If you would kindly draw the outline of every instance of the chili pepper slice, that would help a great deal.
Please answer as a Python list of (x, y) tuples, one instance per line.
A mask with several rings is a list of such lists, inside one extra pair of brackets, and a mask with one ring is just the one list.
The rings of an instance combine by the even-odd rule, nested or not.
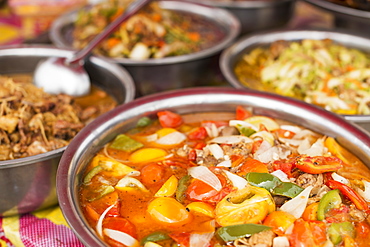
[(271, 227), (263, 225), (255, 224), (242, 224), (238, 225), (234, 225), (222, 227), (217, 230), (216, 235), (226, 242), (232, 241), (243, 237), (249, 237), (256, 233), (258, 233), (262, 231), (271, 229)]
[(359, 210), (369, 210), (369, 208), (367, 202), (354, 190), (350, 187), (340, 182), (333, 180), (328, 180), (327, 182), (326, 180), (326, 185), (332, 189), (339, 189), (342, 194), (350, 199), (355, 205)]
[(297, 157), (297, 158), (295, 162), (295, 166), (300, 170), (307, 173), (314, 174), (319, 174), (327, 172), (337, 171), (338, 169), (342, 168), (343, 164), (342, 160), (338, 159), (340, 158), (329, 156), (331, 157), (318, 156), (314, 157), (304, 155)]
[(259, 187), (264, 188), (270, 192), (271, 194), (276, 195), (287, 196), (285, 197), (293, 198), (299, 194), (303, 191), (303, 188), (293, 183), (287, 182), (283, 182), (278, 178), (268, 173), (251, 172), (246, 174), (246, 180), (252, 185)]
[(352, 238), (356, 237), (355, 236), (355, 229), (351, 222), (341, 222), (337, 223), (332, 223), (329, 227), (327, 232), (330, 240), (335, 246), (341, 242), (342, 242), (342, 237), (344, 236), (348, 236)]
[(317, 219), (321, 221), (325, 219), (325, 214), (331, 209), (337, 207), (341, 204), (342, 200), (338, 189), (334, 189), (326, 193), (321, 199), (318, 206), (317, 213)]

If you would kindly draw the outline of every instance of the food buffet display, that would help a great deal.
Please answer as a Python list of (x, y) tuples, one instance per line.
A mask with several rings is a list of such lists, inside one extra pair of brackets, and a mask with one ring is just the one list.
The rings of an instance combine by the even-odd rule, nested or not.
[[(72, 50), (83, 47), (106, 25), (124, 11), (128, 0), (107, 0), (61, 15), (51, 26), (49, 40), (57, 47), (23, 46), (0, 48), (0, 89), (3, 93), (2, 101), (0, 167), (0, 244), (7, 246), (92, 246), (197, 247), (218, 246), (299, 247), (308, 246), (341, 247), (368, 246), (367, 238), (370, 231), (369, 214), (370, 115), (368, 107), (369, 59), (368, 38), (358, 34), (359, 26), (339, 31), (306, 28), (316, 16), (292, 20), (295, 8), (301, 8), (319, 6), (323, 14), (330, 14), (337, 25), (340, 16), (350, 26), (361, 18), (361, 30), (368, 30), (368, 11), (324, 0), (282, 1), (270, 0), (154, 1), (120, 28), (99, 47), (84, 65), (94, 84), (93, 94), (81, 99), (65, 95), (47, 95), (28, 82), (23, 85), (24, 73), (30, 75), (39, 60), (51, 56), (71, 56)], [(213, 87), (215, 77), (222, 80), (221, 87)], [(288, 30), (295, 25), (304, 27), (299, 30)], [(100, 107), (98, 98), (104, 101)]]

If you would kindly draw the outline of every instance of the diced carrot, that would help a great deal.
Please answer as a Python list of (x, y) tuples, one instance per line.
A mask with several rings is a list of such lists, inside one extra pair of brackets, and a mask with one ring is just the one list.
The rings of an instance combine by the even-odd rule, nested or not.
[(117, 38), (111, 37), (113, 38), (109, 38), (107, 41), (107, 45), (110, 50), (112, 48), (121, 42), (121, 40)]
[(200, 39), (200, 34), (196, 32), (190, 32), (188, 35), (189, 39), (195, 42), (199, 41)]
[(152, 20), (156, 22), (160, 22), (162, 20), (162, 16), (158, 13), (153, 13), (151, 16)]

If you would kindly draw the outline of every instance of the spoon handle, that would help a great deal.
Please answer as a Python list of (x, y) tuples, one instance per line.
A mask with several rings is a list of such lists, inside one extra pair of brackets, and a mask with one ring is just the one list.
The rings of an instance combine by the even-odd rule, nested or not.
[(70, 58), (65, 61), (69, 64), (70, 64), (78, 62), (86, 57), (100, 42), (106, 38), (123, 22), (128, 19), (144, 6), (152, 0), (135, 0), (127, 7), (126, 11), (117, 18), (112, 22), (100, 33), (86, 46), (82, 49), (78, 51)]

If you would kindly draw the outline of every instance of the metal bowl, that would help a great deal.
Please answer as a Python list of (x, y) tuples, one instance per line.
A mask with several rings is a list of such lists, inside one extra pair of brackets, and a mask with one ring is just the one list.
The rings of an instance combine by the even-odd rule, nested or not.
[(203, 0), (201, 1), (197, 1), (204, 4), (221, 8), (228, 10), (232, 13), (238, 18), (241, 23), (241, 34), (245, 34), (253, 32), (282, 27), (288, 23), (292, 19), (294, 12), (296, 0), (246, 0), (242, 1), (224, 0)]
[[(352, 30), (356, 30), (364, 33), (364, 31), (370, 31), (370, 11), (362, 10), (349, 7), (341, 5), (325, 0), (303, 0), (306, 2), (323, 10), (333, 14), (335, 26)], [(366, 3), (369, 5), (370, 7), (370, 3)], [(365, 0), (364, 2), (369, 2)]]
[[(58, 203), (56, 191), (56, 172), (60, 158), (66, 147), (41, 154), (12, 160), (0, 161), (0, 216), (7, 216), (26, 213), (32, 211), (42, 209), (54, 205)], [(91, 57), (85, 64), (86, 69), (94, 84), (107, 92), (116, 99), (119, 104), (126, 103), (134, 99), (135, 89), (133, 81), (128, 72), (121, 67), (99, 58), (95, 57)], [(73, 52), (68, 50), (64, 50), (47, 46), (10, 46), (8, 47), (0, 48), (0, 74), (4, 75), (19, 74), (29, 74), (33, 72), (38, 61), (53, 56), (60, 57), (71, 56)]]
[(155, 114), (159, 111), (167, 110), (174, 111), (181, 114), (201, 112), (235, 112), (236, 106), (240, 105), (253, 107), (254, 113), (264, 115), (289, 121), (334, 138), (342, 145), (360, 158), (365, 164), (370, 165), (370, 135), (337, 115), (301, 101), (264, 92), (239, 90), (233, 88), (211, 87), (194, 88), (164, 92), (143, 97), (116, 108), (103, 117), (99, 117), (79, 133), (70, 144), (62, 156), (57, 173), (57, 191), (61, 209), (67, 221), (76, 235), (85, 246), (106, 246), (96, 234), (94, 229), (89, 226), (81, 211), (78, 188), (81, 183), (84, 170), (90, 160), (105, 144), (114, 139), (116, 135), (135, 127), (137, 122), (141, 117)]
[[(117, 63), (125, 67), (130, 73), (135, 80), (138, 96), (140, 96), (167, 90), (195, 86), (206, 81), (206, 78), (211, 78), (218, 69), (218, 58), (221, 51), (231, 45), (240, 32), (240, 24), (238, 19), (231, 13), (223, 9), (200, 5), (194, 3), (178, 1), (160, 1), (160, 6), (165, 9), (185, 12), (203, 17), (212, 21), (219, 25), (221, 30), (226, 32), (224, 39), (220, 40), (218, 44), (207, 49), (194, 53), (186, 55), (139, 61), (126, 58), (107, 58), (112, 62)], [(50, 31), (50, 38), (56, 46), (64, 48), (72, 48), (72, 38), (73, 24), (77, 17), (77, 12), (70, 12), (57, 19), (52, 25)]]
[[(234, 72), (234, 68), (237, 61), (241, 59), (242, 55), (252, 50), (257, 47), (262, 47), (267, 46), (275, 41), (280, 40), (296, 41), (306, 39), (315, 39), (319, 40), (324, 39), (330, 39), (345, 46), (354, 48), (370, 53), (370, 39), (345, 32), (318, 30), (287, 30), (283, 31), (264, 32), (242, 38), (235, 43), (221, 54), (220, 61), (220, 65), (221, 71), (226, 80), (234, 87), (241, 89), (251, 89), (265, 91), (269, 91), (269, 89), (263, 88), (261, 83), (251, 83), (248, 87), (240, 82), (237, 78)], [(343, 115), (344, 118), (370, 131), (370, 115)]]

